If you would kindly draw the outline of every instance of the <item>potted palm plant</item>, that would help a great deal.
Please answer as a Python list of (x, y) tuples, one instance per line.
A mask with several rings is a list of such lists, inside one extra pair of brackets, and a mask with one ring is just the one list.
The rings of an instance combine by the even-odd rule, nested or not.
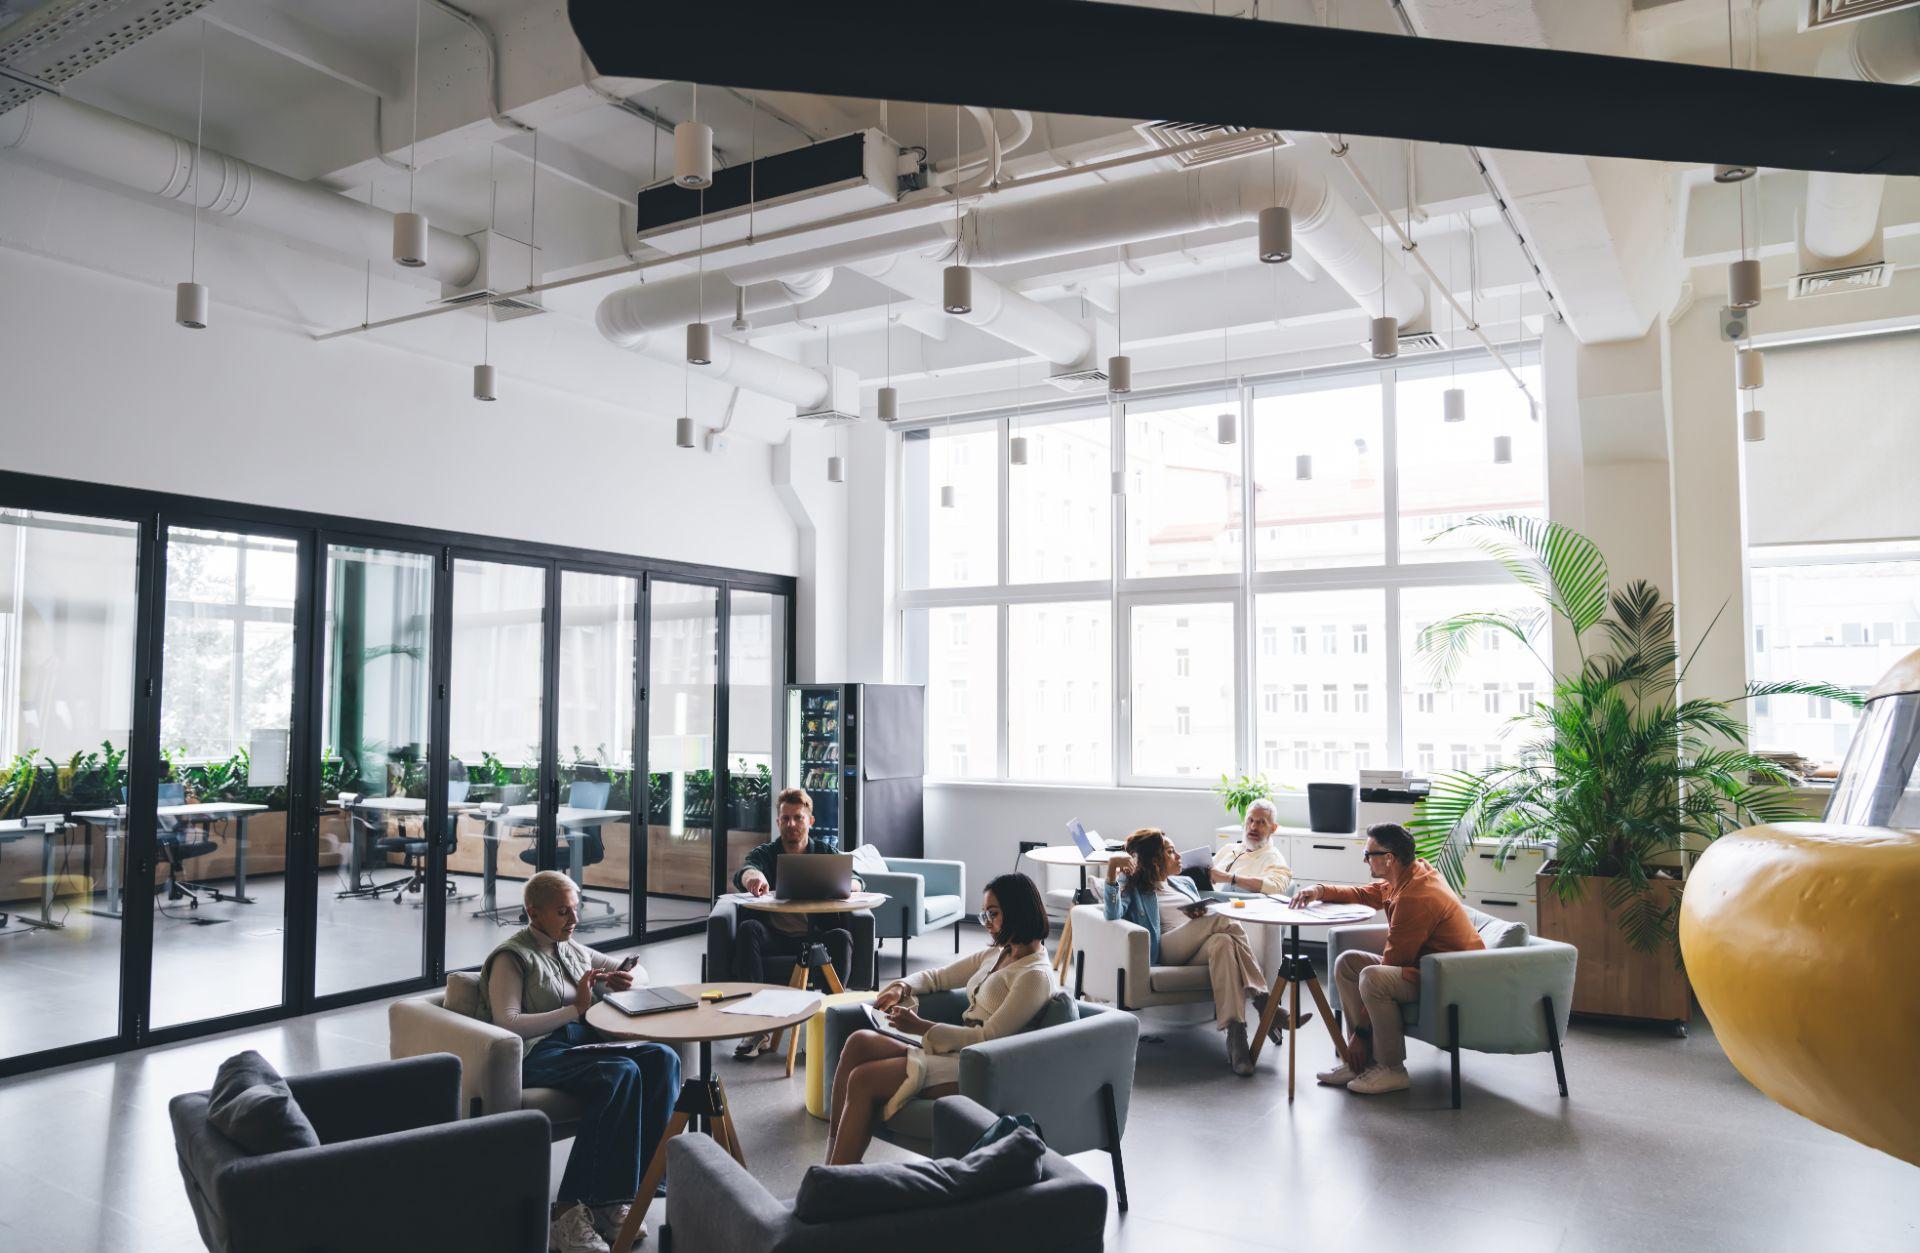
[(1552, 618), (1566, 624), (1575, 655), (1548, 669), (1551, 697), (1511, 720), (1509, 760), (1480, 771), (1437, 778), (1410, 822), (1423, 856), (1431, 857), (1457, 890), (1463, 887), (1467, 854), (1474, 842), (1495, 842), (1499, 861), (1525, 848), (1545, 852), (1537, 893), (1541, 933), (1581, 949), (1572, 1009), (1577, 1012), (1669, 1020), (1683, 1035), (1691, 998), (1675, 940), (1686, 858), (1731, 829), (1802, 817), (1778, 765), (1749, 751), (1736, 703), (1765, 695), (1798, 693), (1858, 705), (1854, 692), (1820, 682), (1755, 683), (1726, 701), (1681, 692), (1691, 659), (1677, 655), (1673, 607), (1645, 580), (1610, 589), (1606, 561), (1591, 539), (1558, 524), (1531, 517), (1481, 515), (1441, 534), (1462, 530), (1541, 600), (1538, 608), (1457, 615), (1423, 629), (1415, 650), (1445, 682), (1485, 630), (1510, 634), (1546, 667), (1537, 645)]

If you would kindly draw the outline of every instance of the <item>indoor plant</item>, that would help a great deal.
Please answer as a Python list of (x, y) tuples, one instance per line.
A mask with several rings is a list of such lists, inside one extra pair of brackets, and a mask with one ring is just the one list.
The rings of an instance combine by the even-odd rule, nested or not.
[(1447, 530), (1463, 530), (1543, 601), (1540, 609), (1460, 614), (1423, 629), (1415, 645), (1443, 681), (1486, 629), (1509, 634), (1546, 666), (1535, 645), (1552, 617), (1566, 624), (1575, 652), (1551, 678), (1551, 697), (1512, 719), (1518, 741), (1504, 764), (1438, 778), (1411, 821), (1423, 855), (1433, 859), (1457, 890), (1464, 885), (1466, 856), (1474, 840), (1496, 842), (1500, 860), (1522, 848), (1546, 851), (1539, 895), (1542, 932), (1582, 945), (1575, 1010), (1685, 1020), (1686, 988), (1674, 943), (1684, 855), (1741, 826), (1800, 817), (1778, 766), (1747, 751), (1735, 701), (1792, 692), (1858, 705), (1854, 692), (1818, 682), (1751, 684), (1731, 701), (1678, 694), (1689, 665), (1676, 652), (1673, 606), (1644, 580), (1610, 591), (1606, 562), (1594, 542), (1567, 527), (1535, 518), (1482, 515)]
[(1221, 797), (1227, 811), (1232, 814), (1237, 822), (1244, 824), (1247, 813), (1254, 801), (1271, 798), (1274, 788), (1263, 773), (1254, 775), (1242, 774), (1237, 780), (1223, 773), (1213, 790)]

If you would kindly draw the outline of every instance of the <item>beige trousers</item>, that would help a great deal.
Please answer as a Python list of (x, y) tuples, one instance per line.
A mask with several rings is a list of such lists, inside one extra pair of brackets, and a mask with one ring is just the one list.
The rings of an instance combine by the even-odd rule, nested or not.
[(1334, 975), (1342, 1007), (1354, 1029), (1370, 1027), (1374, 1061), (1386, 1066), (1401, 1067), (1405, 1059), (1404, 1025), (1399, 1006), (1419, 1000), (1419, 981), (1407, 978), (1403, 967), (1382, 965), (1378, 954), (1354, 950), (1343, 952), (1335, 964)]
[(1162, 965), (1193, 965), (1203, 962), (1208, 966), (1218, 1028), (1224, 1029), (1229, 1023), (1246, 1021), (1245, 1006), (1250, 991), (1265, 991), (1265, 981), (1243, 927), (1238, 922), (1210, 913), (1162, 934), (1160, 959)]

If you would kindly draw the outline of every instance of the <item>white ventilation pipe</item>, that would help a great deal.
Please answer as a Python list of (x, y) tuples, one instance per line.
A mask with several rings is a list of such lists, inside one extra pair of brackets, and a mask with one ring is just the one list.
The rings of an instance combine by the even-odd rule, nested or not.
[[(602, 300), (596, 311), (595, 324), (604, 338), (619, 347), (672, 364), (686, 365), (682, 326), (695, 316), (698, 294), (687, 285), (698, 281), (684, 277), (615, 291)], [(825, 374), (785, 358), (717, 335), (711, 341), (711, 364), (695, 368), (701, 376), (792, 404), (804, 412), (826, 402), (831, 389)], [(811, 297), (794, 295), (807, 289), (804, 284), (791, 289), (782, 284), (747, 287), (747, 310), (753, 312)], [(824, 271), (812, 293), (824, 289), (832, 274)]]
[[(1011, 290), (976, 269), (971, 276), (971, 311), (954, 317), (1028, 353), (1040, 356), (1057, 365), (1069, 365), (1084, 358), (1093, 348), (1092, 334), (1085, 326)], [(944, 263), (915, 253), (900, 253), (848, 266), (914, 301), (941, 308), (943, 299)]]
[[(1260, 210), (1278, 203), (1292, 210), (1296, 243), (1370, 315), (1382, 315), (1382, 241), (1329, 186), (1325, 175), (1295, 153), (1281, 152), (1276, 165), (1267, 153), (1189, 170), (1155, 174), (1010, 204), (985, 204), (966, 215), (962, 229), (963, 253), (971, 265), (994, 266), (1041, 259), (1256, 220)], [(1385, 267), (1385, 313), (1406, 326), (1426, 310), (1424, 293), (1396, 263)]]
[[(1856, 175), (1809, 171), (1802, 238), (1807, 252), (1817, 261), (1847, 262), (1870, 247), (1878, 235), (1880, 206), (1885, 182), (1884, 175)], [(1901, 85), (1920, 83), (1920, 9), (1883, 16), (1854, 24), (1852, 36), (1830, 47), (1820, 62), (1822, 76)]]
[[(193, 143), (70, 98), (42, 94), (0, 117), (0, 149), (165, 200), (197, 200), (202, 213), (233, 219), (292, 241), (326, 248), (345, 254), (384, 260), (390, 255), (394, 215), (354, 201), (318, 184), (293, 179), (210, 149), (202, 150), (202, 175), (196, 179)], [(452, 287), (467, 284), (478, 270), (479, 252), (470, 239), (434, 228), (424, 272)]]

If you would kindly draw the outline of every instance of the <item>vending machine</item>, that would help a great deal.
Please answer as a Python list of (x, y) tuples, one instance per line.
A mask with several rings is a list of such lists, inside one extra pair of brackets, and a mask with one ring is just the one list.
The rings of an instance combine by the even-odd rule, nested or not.
[(917, 685), (845, 684), (791, 684), (787, 689), (783, 785), (806, 789), (813, 803), (814, 834), (845, 851), (870, 844), (884, 855), (915, 857), (923, 856), (924, 689)]

